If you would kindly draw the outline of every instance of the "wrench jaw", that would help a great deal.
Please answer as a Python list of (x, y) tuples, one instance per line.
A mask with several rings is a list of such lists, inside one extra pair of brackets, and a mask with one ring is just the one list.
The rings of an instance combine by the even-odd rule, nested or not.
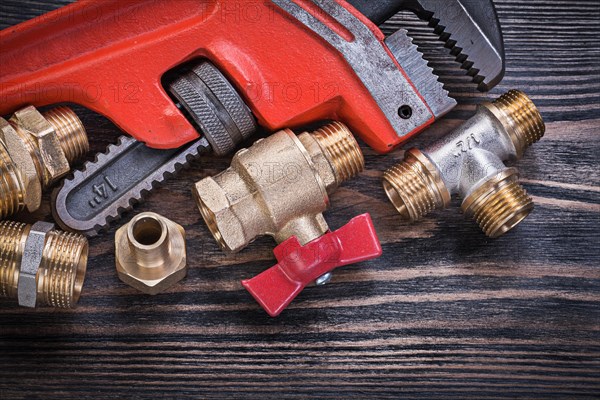
[(456, 100), (451, 97), (434, 71), (429, 65), (427, 61), (414, 43), (407, 30), (400, 29), (385, 39), (385, 43), (426, 103), (433, 114), (436, 120), (439, 119), (452, 110), (457, 104)]
[(451, 1), (429, 0), (410, 0), (405, 2), (404, 9), (412, 12), (431, 26), (457, 61), (478, 86), (479, 91), (489, 91), (501, 81), (505, 72), (505, 57), (503, 39), (497, 13), (492, 0), (457, 0)]
[(111, 223), (120, 219), (123, 214), (131, 210), (135, 204), (141, 203), (154, 189), (178, 174), (180, 170), (188, 167), (190, 162), (211, 151), (211, 147), (205, 138), (200, 139), (179, 149), (171, 150), (157, 150), (149, 148), (132, 138), (121, 136), (116, 144), (109, 145), (104, 153), (99, 153), (93, 161), (86, 162), (81, 169), (77, 170), (52, 192), (52, 217), (63, 230), (82, 234), (88, 237), (93, 237), (108, 229)]

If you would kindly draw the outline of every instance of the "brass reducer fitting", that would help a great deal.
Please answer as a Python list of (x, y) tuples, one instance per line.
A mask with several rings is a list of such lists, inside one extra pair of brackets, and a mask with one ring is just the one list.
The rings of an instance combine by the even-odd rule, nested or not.
[(334, 122), (312, 133), (303, 133), (297, 136), (290, 130), (286, 129), (258, 141), (250, 148), (240, 150), (233, 158), (230, 168), (215, 176), (206, 178), (195, 184), (194, 193), (201, 213), (211, 232), (224, 251), (238, 252), (260, 235), (270, 235), (279, 243), (295, 235), (302, 246), (325, 234), (329, 229), (322, 213), (329, 207), (329, 196), (345, 181), (360, 173), (364, 168), (364, 160), (361, 150), (349, 129), (343, 124)]
[(0, 296), (18, 299), (19, 305), (27, 307), (48, 306), (63, 308), (73, 308), (78, 301), (84, 281), (88, 257), (88, 243), (86, 238), (78, 234), (66, 233), (55, 230), (53, 224), (42, 222), (31, 225), (8, 221), (2, 221), (0, 225)]
[(533, 202), (519, 182), (517, 169), (505, 167), (504, 161), (521, 158), (526, 148), (541, 139), (545, 132), (545, 126), (541, 116), (534, 104), (523, 92), (511, 90), (492, 103), (484, 103), (474, 116), (454, 131), (424, 150), (412, 149), (406, 152), (404, 161), (385, 172), (383, 179), (383, 186), (390, 200), (404, 218), (411, 221), (416, 221), (435, 209), (442, 209), (448, 207), (452, 195), (457, 194), (463, 198), (462, 209), (468, 217), (472, 217), (489, 237), (495, 238), (505, 233), (521, 222), (533, 210)]
[(31, 105), (15, 112), (8, 121), (0, 117), (0, 219), (26, 209), (31, 212), (37, 210), (41, 204), (42, 191), (54, 182), (68, 173), (72, 164), (82, 158), (89, 149), (87, 134), (79, 118), (69, 107), (59, 107), (42, 114)]
[(115, 240), (116, 248), (116, 267), (119, 278), (125, 283), (146, 294), (155, 295), (167, 289), (184, 278), (187, 273), (185, 231), (183, 227), (166, 218), (154, 213), (146, 212), (138, 215), (116, 232)]

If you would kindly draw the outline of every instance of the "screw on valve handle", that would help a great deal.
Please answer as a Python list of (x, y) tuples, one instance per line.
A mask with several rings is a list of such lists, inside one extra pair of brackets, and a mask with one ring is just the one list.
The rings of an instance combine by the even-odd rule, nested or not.
[(242, 281), (243, 285), (270, 316), (276, 317), (288, 306), (305, 287), (336, 268), (365, 261), (379, 257), (382, 253), (382, 249), (369, 214), (363, 214), (352, 219), (348, 224), (336, 231), (328, 233), (302, 246), (296, 237), (291, 237), (276, 247), (273, 252), (279, 263), (253, 278)]

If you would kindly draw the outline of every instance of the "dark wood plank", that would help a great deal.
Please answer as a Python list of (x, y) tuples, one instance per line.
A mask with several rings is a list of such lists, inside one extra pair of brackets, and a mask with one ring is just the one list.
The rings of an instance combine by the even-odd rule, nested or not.
[[(536, 210), (519, 228), (498, 240), (487, 240), (473, 223), (463, 218), (455, 201), (453, 209), (435, 213), (420, 224), (402, 223), (380, 189), (381, 172), (402, 157), (402, 149), (383, 157), (364, 147), (368, 170), (333, 196), (333, 206), (326, 216), (332, 227), (339, 227), (356, 214), (371, 211), (383, 244), (385, 255), (376, 261), (341, 269), (330, 286), (306, 290), (279, 319), (268, 318), (238, 283), (273, 263), (271, 239), (260, 239), (236, 256), (222, 255), (197, 212), (190, 193), (191, 183), (228, 167), (228, 159), (206, 158), (155, 193), (135, 211), (159, 211), (185, 226), (188, 232), (190, 270), (188, 278), (167, 293), (152, 297), (142, 296), (119, 281), (114, 271), (113, 230), (91, 242), (91, 259), (83, 295), (77, 310), (24, 310), (0, 298), (0, 398), (82, 399), (243, 397), (317, 398), (596, 398), (600, 392), (600, 175), (598, 169), (600, 113), (600, 8), (596, 0), (496, 0), (507, 44), (507, 76), (491, 94), (479, 94), (428, 28), (410, 17), (386, 25), (386, 31), (400, 25), (407, 27), (461, 104), (447, 118), (408, 144), (413, 147), (429, 143), (470, 116), (479, 102), (515, 87), (526, 91), (537, 102), (548, 125), (547, 135), (517, 163), (525, 185), (536, 201)], [(68, 0), (36, 1), (4, 0), (0, 5), (1, 29), (64, 4)], [(101, 151), (121, 133), (106, 119), (78, 108), (91, 135), (93, 152)], [(50, 219), (48, 200), (36, 215), (19, 215), (20, 220)]]

